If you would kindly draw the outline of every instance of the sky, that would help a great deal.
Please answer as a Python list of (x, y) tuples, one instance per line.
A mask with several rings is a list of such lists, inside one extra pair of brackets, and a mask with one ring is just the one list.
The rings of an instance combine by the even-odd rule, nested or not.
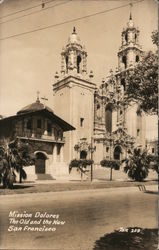
[[(41, 4), (42, 0), (2, 0), (0, 3), (0, 114), (6, 116), (13, 115), (23, 107), (35, 101), (38, 90), (40, 93), (40, 97), (48, 97), (47, 105), (53, 108), (53, 96), (52, 85), (54, 82), (54, 76), (56, 71), (60, 72), (60, 68), (61, 58), (60, 54), (63, 46), (65, 46), (74, 26), (82, 42), (85, 46), (88, 54), (87, 62), (88, 68), (88, 74), (92, 69), (94, 73), (94, 82), (99, 85), (102, 79), (108, 75), (111, 67), (114, 71), (117, 66), (117, 53), (121, 44), (121, 32), (128, 22), (130, 13), (130, 6), (126, 6), (121, 8), (116, 8), (124, 5), (128, 5), (131, 1), (133, 3), (132, 12), (133, 21), (140, 31), (140, 36), (139, 40), (144, 51), (150, 50), (154, 50), (155, 48), (151, 40), (151, 35), (152, 31), (157, 29), (158, 13), (156, 0), (144, 0), (139, 2), (126, 0), (122, 1), (118, 0), (115, 1), (111, 0), (71, 0), (73, 1), (65, 0), (43, 0), (46, 4), (42, 10)], [(14, 35), (37, 29), (43, 27), (66, 22), (69, 20), (89, 15), (98, 12), (106, 10), (110, 10), (102, 14), (71, 22), (34, 32), (18, 36)], [(18, 11), (20, 12), (7, 17), (6, 15), (11, 14)], [(27, 9), (33, 6), (38, 6), (34, 8)], [(28, 10), (22, 12), (23, 8)]]

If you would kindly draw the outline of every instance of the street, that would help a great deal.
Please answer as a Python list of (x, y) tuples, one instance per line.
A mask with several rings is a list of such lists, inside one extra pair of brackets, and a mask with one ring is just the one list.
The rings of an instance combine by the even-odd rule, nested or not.
[[(0, 215), (0, 249), (41, 249), (64, 250), (68, 249), (77, 250), (79, 249), (84, 250), (92, 250), (96, 240), (97, 240), (105, 234), (117, 230), (121, 227), (125, 229), (129, 227), (153, 228), (157, 228), (157, 186), (146, 186), (148, 192), (145, 193), (141, 191), (136, 187), (103, 189), (93, 190), (72, 191), (54, 192), (30, 194), (22, 194), (1, 196)], [(54, 227), (57, 230), (47, 231), (33, 231), (29, 229), (27, 221), (31, 216), (36, 214), (37, 224), (39, 219), (43, 218), (47, 221), (56, 219)], [(25, 215), (25, 223), (21, 227), (26, 229), (25, 231), (21, 230), (17, 231), (12, 230), (12, 228), (8, 231), (9, 225), (9, 215), (13, 217), (13, 213), (16, 220), (17, 214)]]

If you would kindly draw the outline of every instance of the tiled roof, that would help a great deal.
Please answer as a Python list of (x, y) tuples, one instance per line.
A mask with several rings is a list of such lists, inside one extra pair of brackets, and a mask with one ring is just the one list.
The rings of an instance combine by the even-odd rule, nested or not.
[(33, 103), (26, 106), (17, 112), (17, 115), (24, 114), (31, 112), (37, 111), (45, 109), (49, 111), (50, 112), (54, 113), (52, 109), (47, 106), (46, 106), (37, 99), (37, 101)]

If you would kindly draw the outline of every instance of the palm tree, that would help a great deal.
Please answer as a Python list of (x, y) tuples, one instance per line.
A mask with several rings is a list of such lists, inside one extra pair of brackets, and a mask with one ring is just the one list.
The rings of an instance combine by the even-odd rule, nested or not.
[(22, 180), (22, 179), (26, 179), (27, 177), (25, 170), (22, 168), (25, 166), (33, 165), (35, 157), (34, 157), (29, 153), (29, 149), (27, 144), (21, 143), (16, 140), (9, 143), (6, 140), (0, 150), (0, 182), (2, 182), (4, 188), (8, 187), (9, 188), (13, 188), (13, 183), (15, 182), (16, 178), (16, 172), (20, 173), (19, 174), (19, 181), (21, 184)]
[(130, 153), (128, 157), (128, 158), (122, 161), (126, 163), (125, 164), (124, 171), (129, 175), (127, 176), (136, 181), (143, 181), (148, 175), (149, 171), (149, 167), (150, 161), (146, 151), (145, 149), (142, 153), (139, 148), (135, 148), (133, 153)]

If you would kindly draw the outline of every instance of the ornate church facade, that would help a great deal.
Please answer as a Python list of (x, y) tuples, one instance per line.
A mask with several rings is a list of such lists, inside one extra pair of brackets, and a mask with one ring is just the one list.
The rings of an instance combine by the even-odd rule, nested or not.
[(105, 159), (112, 160), (121, 160), (126, 157), (129, 151), (135, 147), (145, 148), (145, 114), (138, 112), (139, 104), (132, 102), (128, 105), (125, 101), (125, 91), (127, 87), (127, 77), (130, 71), (142, 60), (143, 52), (139, 42), (139, 29), (135, 27), (131, 14), (129, 20), (121, 35), (122, 39), (121, 45), (117, 55), (118, 57), (118, 68), (116, 68), (116, 72), (110, 71), (110, 75), (98, 87), (93, 81), (93, 72), (87, 73), (87, 53), (76, 32), (75, 28), (70, 36), (66, 45), (62, 50), (61, 55), (61, 72), (60, 76), (56, 71), (55, 78), (55, 83), (53, 84), (54, 100), (54, 109), (61, 117), (76, 128), (77, 130), (66, 132), (66, 145), (64, 150), (65, 158), (68, 164), (73, 159), (85, 158), (89, 159), (93, 156), (95, 166), (99, 166), (101, 160)]

